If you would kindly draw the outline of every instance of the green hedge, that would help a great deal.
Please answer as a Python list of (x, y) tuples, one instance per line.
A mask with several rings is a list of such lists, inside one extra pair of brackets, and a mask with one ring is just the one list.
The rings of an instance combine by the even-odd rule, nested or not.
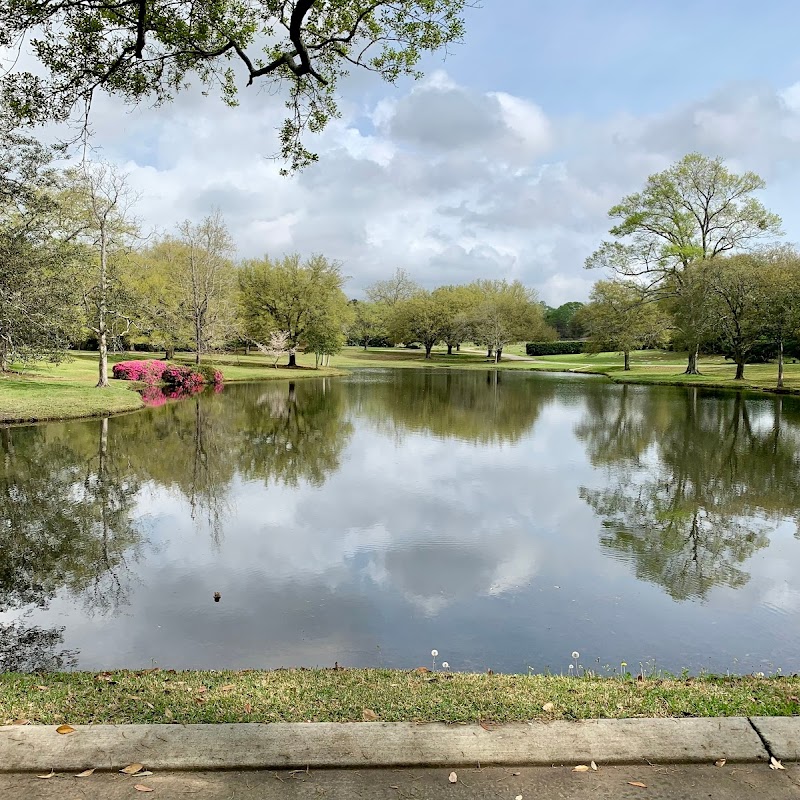
[(586, 342), (578, 340), (560, 340), (562, 341), (539, 342), (531, 342), (526, 344), (526, 352), (528, 356), (562, 355), (571, 354), (579, 354), (584, 352)]

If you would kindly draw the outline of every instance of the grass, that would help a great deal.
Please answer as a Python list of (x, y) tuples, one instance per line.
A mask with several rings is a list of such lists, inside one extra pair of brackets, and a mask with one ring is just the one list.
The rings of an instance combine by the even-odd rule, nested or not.
[[(0, 376), (0, 423), (46, 420), (110, 414), (142, 408), (142, 401), (133, 384), (112, 380), (109, 389), (96, 391), (97, 353), (77, 352), (60, 365), (40, 364), (20, 372)], [(777, 367), (773, 364), (747, 365), (743, 382), (734, 380), (735, 365), (719, 356), (701, 357), (699, 376), (684, 376), (686, 354), (660, 351), (639, 351), (631, 354), (631, 371), (623, 372), (622, 355), (615, 353), (546, 356), (533, 359), (524, 358), (524, 343), (506, 347), (504, 355), (518, 358), (504, 360), (497, 367), (504, 370), (591, 373), (601, 374), (617, 382), (714, 387), (774, 392)], [(273, 360), (262, 355), (216, 354), (204, 357), (204, 361), (218, 365), (227, 382), (297, 379), (340, 375), (346, 370), (377, 368), (487, 369), (495, 366), (482, 350), (467, 346), (449, 356), (444, 348), (434, 349), (432, 359), (425, 359), (423, 350), (348, 347), (332, 359), (332, 367), (315, 369), (313, 354), (299, 354), (298, 369), (273, 368)], [(786, 363), (785, 391), (800, 393), (800, 364)], [(152, 354), (129, 353), (110, 356), (111, 363), (128, 358), (147, 358)], [(176, 361), (192, 363), (191, 353), (178, 353)]]
[[(313, 670), (183, 672), (159, 671), (32, 675), (0, 674), (0, 724), (24, 719), (34, 724), (145, 723), (314, 722), (362, 722), (365, 710), (373, 711), (379, 720), (458, 723), (601, 718), (742, 716), (759, 715), (789, 716), (799, 713), (800, 678), (794, 677), (713, 677), (658, 679), (571, 678), (558, 676), (427, 673), (380, 670)], [(552, 711), (544, 711), (545, 703), (553, 703)]]

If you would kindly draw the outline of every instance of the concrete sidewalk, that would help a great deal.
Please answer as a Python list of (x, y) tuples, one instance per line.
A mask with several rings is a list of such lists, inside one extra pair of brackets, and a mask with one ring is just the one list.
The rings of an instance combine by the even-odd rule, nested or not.
[[(402, 769), (281, 771), (156, 773), (144, 778), (129, 778), (118, 774), (98, 773), (87, 778), (61, 776), (43, 780), (31, 775), (0, 775), (0, 796), (5, 800), (62, 800), (67, 797), (89, 800), (131, 800), (136, 797), (203, 800), (425, 800), (515, 800), (521, 796), (525, 800), (658, 800), (662, 798), (693, 800), (800, 800), (800, 774), (793, 765), (785, 771), (773, 771), (763, 764), (726, 765), (720, 768), (704, 765), (645, 765), (600, 767), (597, 772), (575, 773), (570, 768), (526, 767), (461, 768), (457, 770), (458, 783), (449, 783), (450, 769)], [(137, 784), (153, 790), (151, 794), (136, 791)], [(630, 783), (644, 784), (645, 788)]]

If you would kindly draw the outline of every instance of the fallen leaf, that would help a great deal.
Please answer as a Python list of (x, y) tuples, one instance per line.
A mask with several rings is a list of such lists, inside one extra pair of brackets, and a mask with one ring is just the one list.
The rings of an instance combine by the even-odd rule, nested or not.
[(519, 776), (522, 774), (519, 772), (512, 772), (511, 775), (514, 776)]
[(586, 765), (581, 764), (574, 767), (573, 767), (572, 771), (575, 772), (588, 772), (590, 769), (590, 767)]
[(785, 770), (785, 768), (782, 764), (780, 760), (777, 759), (773, 756), (771, 759), (769, 766), (770, 766), (770, 769), (777, 770)]
[(63, 724), (58, 726), (56, 730), (57, 733), (63, 735), (74, 733), (75, 729), (71, 726), (67, 724)]
[(220, 691), (226, 692), (234, 690), (237, 686), (234, 684), (227, 684), (220, 687)]
[(550, 702), (546, 702), (542, 707), (542, 708), (545, 712), (550, 713), (554, 711), (555, 707), (554, 703)]
[(523, 800), (523, 796), (521, 795), (517, 795), (515, 799), (516, 800)]
[(91, 776), (95, 771), (96, 768), (90, 768), (92, 769), (87, 769), (80, 773), (75, 775), (74, 777), (79, 778), (83, 778)]
[(723, 767), (726, 763), (726, 759), (723, 758), (718, 760), (714, 762), (716, 767)]
[(244, 710), (246, 714), (250, 714), (252, 711), (252, 706), (248, 701), (244, 706)]
[(647, 788), (647, 785), (641, 782), (631, 781), (629, 781), (628, 784), (634, 787), (641, 788)]
[(20, 726), (29, 725), (31, 722), (27, 719), (19, 719), (12, 721), (10, 724), (14, 726)]
[(429, 668), (423, 667), (418, 667), (413, 671), (417, 673), (422, 674), (430, 672)]
[(378, 716), (373, 710), (369, 709), (364, 709), (362, 713), (362, 717), (363, 721), (368, 722), (373, 722), (378, 720)]
[(200, 685), (202, 686), (197, 687), (195, 691), (197, 692), (195, 693), (201, 694), (207, 692), (207, 688), (208, 687)]
[(49, 687), (42, 685), (37, 685), (36, 688), (40, 691), (49, 691)]
[(147, 770), (143, 770), (143, 771), (136, 773), (136, 777), (143, 777), (152, 776), (154, 773), (151, 771)]
[(164, 712), (164, 716), (168, 719), (173, 719), (173, 713), (169, 708), (165, 708)]
[(598, 771), (598, 767), (596, 763), (592, 760), (590, 763), (590, 766), (593, 771)]
[(133, 763), (123, 768), (118, 771), (123, 774), (130, 775), (134, 775), (144, 769), (143, 765), (139, 763)]
[(448, 779), (451, 784), (453, 784), (457, 783), (458, 779), (457, 773), (454, 771), (449, 774), (449, 778)]
[(156, 791), (152, 788), (141, 784), (135, 784), (134, 789), (140, 792), (152, 792)]
[(492, 732), (494, 729), (487, 723), (483, 721), (479, 722), (480, 727), (487, 731), (488, 732)]
[(51, 772), (48, 774), (41, 775), (37, 775), (37, 778), (42, 779), (48, 779), (52, 778), (56, 775), (52, 769)]

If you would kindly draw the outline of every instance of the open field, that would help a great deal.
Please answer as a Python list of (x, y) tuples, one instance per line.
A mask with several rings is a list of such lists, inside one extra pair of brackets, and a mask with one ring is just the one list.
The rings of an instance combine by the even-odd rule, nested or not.
[(186, 672), (160, 671), (31, 675), (0, 674), (0, 724), (17, 720), (40, 724), (136, 723), (333, 722), (361, 721), (375, 717), (383, 721), (505, 722), (509, 721), (645, 717), (788, 716), (799, 712), (800, 677), (705, 677), (681, 679), (638, 678), (576, 678), (559, 676), (482, 674), (381, 670), (295, 670)]

